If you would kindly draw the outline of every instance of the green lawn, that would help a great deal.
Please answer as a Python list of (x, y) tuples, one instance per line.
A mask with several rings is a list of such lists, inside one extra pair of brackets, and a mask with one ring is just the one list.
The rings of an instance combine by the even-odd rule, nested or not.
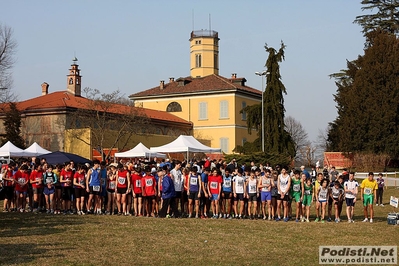
[[(0, 265), (216, 265), (318, 265), (318, 245), (398, 245), (399, 227), (386, 224), (386, 215), (393, 209), (389, 206), (376, 208), (375, 224), (362, 223), (362, 207), (357, 203), (354, 224), (348, 224), (345, 217), (343, 223), (310, 223), (280, 222), (257, 220), (212, 220), (139, 218), (119, 216), (100, 216), (54, 215), (22, 213), (0, 213)], [(385, 194), (386, 204), (390, 195), (399, 196), (399, 190), (391, 188)], [(314, 217), (314, 206), (311, 213)]]

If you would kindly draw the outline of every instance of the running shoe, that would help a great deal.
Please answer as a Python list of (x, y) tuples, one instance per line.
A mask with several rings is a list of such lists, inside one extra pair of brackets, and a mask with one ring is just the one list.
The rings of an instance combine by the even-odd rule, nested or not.
[(368, 222), (368, 218), (366, 218), (361, 222)]
[(370, 222), (371, 223), (373, 223), (373, 219), (371, 217)]
[(315, 222), (318, 222), (319, 220), (318, 216), (315, 220)]
[(285, 219), (284, 217), (284, 222), (288, 222), (289, 218), (290, 217), (286, 217)]

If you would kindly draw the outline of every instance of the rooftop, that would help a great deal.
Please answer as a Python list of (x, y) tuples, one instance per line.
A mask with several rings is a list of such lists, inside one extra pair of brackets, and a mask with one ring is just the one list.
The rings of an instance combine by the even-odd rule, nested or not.
[(163, 97), (166, 95), (189, 94), (222, 92), (221, 91), (229, 92), (234, 91), (241, 92), (245, 94), (251, 94), (256, 97), (261, 97), (262, 93), (261, 91), (245, 85), (246, 79), (244, 78), (237, 78), (235, 73), (230, 79), (214, 74), (203, 77), (193, 78), (191, 76), (183, 78), (179, 78), (176, 80), (170, 80), (169, 83), (160, 84), (159, 86), (133, 94), (128, 97), (132, 99), (137, 99), (147, 97), (154, 97), (158, 96)]
[[(66, 91), (58, 91), (27, 100), (23, 101), (17, 103), (17, 107), (20, 111), (25, 112), (41, 112), (52, 111), (71, 108), (72, 109), (90, 109), (87, 107), (93, 106), (91, 103), (92, 100), (80, 96), (76, 96)], [(139, 114), (143, 114), (150, 119), (155, 120), (159, 120), (167, 122), (172, 122), (179, 123), (187, 125), (191, 125), (191, 123), (172, 114), (167, 112), (154, 110), (143, 108), (137, 107), (130, 107), (126, 105), (120, 104), (114, 104), (109, 111), (116, 114), (123, 114), (130, 113), (132, 108)]]

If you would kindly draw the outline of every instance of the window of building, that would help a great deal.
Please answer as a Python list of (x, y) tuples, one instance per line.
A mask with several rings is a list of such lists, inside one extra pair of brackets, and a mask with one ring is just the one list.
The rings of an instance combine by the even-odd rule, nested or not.
[(214, 54), (214, 68), (217, 69), (218, 69), (218, 55), (216, 54)]
[(208, 106), (207, 102), (200, 102), (199, 105), (199, 120), (204, 120), (208, 119)]
[(197, 40), (196, 39), (195, 44), (201, 44), (201, 40)]
[(224, 100), (220, 101), (220, 119), (224, 119), (229, 118), (228, 113), (228, 102), (227, 100)]
[(47, 134), (51, 132), (51, 125), (50, 118), (45, 116), (43, 116), (41, 120), (41, 132), (45, 134), (47, 133)]
[[(241, 119), (245, 121), (247, 118), (247, 114), (244, 110), (241, 114)], [(247, 105), (246, 102), (242, 102), (242, 108), (240, 109), (244, 109)]]
[(171, 102), (167, 107), (166, 111), (169, 112), (182, 112), (182, 108), (180, 104), (176, 102)]
[(222, 152), (227, 153), (229, 153), (229, 146), (228, 148), (229, 144), (228, 146), (229, 142), (229, 139), (227, 138), (220, 138), (220, 147), (222, 151)]
[(196, 57), (196, 68), (200, 68), (202, 65), (202, 58), (201, 54), (197, 54), (195, 55)]
[(246, 137), (245, 139), (244, 137), (242, 140), (242, 146), (244, 146), (244, 145), (247, 141)]
[(72, 85), (73, 83), (73, 79), (71, 77), (69, 80), (69, 84)]
[(42, 140), (41, 146), (45, 149), (50, 150), (51, 148), (51, 142), (50, 138), (44, 137)]

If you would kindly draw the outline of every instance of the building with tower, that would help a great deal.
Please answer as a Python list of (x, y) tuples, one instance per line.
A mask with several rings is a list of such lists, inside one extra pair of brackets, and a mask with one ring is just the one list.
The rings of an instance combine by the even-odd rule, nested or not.
[[(41, 96), (23, 101), (17, 103), (17, 107), (22, 115), (22, 123), (21, 130), (23, 139), (25, 139), (27, 147), (36, 142), (45, 149), (52, 151), (62, 151), (74, 153), (90, 159), (100, 155), (97, 150), (99, 144), (94, 141), (93, 134), (84, 123), (77, 123), (74, 121), (76, 112), (80, 110), (87, 110), (92, 111), (93, 105), (91, 99), (86, 98), (81, 95), (81, 88), (82, 76), (81, 76), (77, 58), (75, 57), (72, 62), (66, 82), (66, 90), (49, 92), (49, 84), (45, 82), (41, 85)], [(116, 143), (113, 152), (123, 151), (132, 148), (140, 142), (149, 147), (163, 145), (173, 140), (181, 134), (188, 135), (192, 135), (192, 123), (185, 120), (169, 112), (136, 107), (131, 107), (121, 104), (115, 104), (107, 111), (117, 120), (133, 110), (137, 116), (146, 120), (146, 125), (130, 139), (128, 141), (128, 145), (122, 147), (126, 139), (122, 139)], [(114, 136), (115, 132), (110, 131), (105, 134), (105, 149), (115, 140)], [(79, 131), (85, 142), (71, 136), (74, 131)], [(5, 133), (4, 125), (0, 121), (0, 135)], [(0, 108), (7, 109), (7, 104), (1, 104)], [(0, 117), (0, 119), (4, 118), (4, 112)]]
[(219, 39), (218, 32), (209, 30), (191, 31), (190, 38), (190, 76), (177, 78), (169, 78), (169, 82), (161, 80), (158, 86), (130, 95), (129, 98), (134, 101), (135, 105), (150, 109), (169, 112), (193, 124), (193, 136), (199, 139), (205, 139), (210, 141), (210, 147), (221, 148), (224, 153), (233, 153), (233, 149), (238, 145), (242, 145), (247, 141), (254, 141), (258, 136), (254, 129), (249, 135), (246, 123), (246, 113), (239, 113), (246, 106), (260, 103), (262, 98), (262, 92), (246, 85), (246, 79), (234, 73), (228, 78), (219, 75)]

